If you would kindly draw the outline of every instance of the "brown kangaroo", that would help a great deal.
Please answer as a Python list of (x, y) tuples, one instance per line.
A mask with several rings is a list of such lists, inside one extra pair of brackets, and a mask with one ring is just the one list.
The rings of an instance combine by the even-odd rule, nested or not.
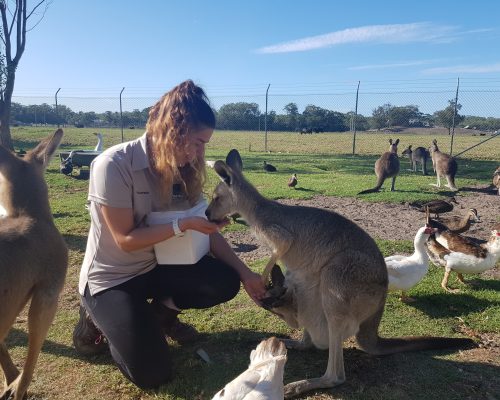
[(359, 194), (365, 194), (369, 193), (378, 192), (384, 183), (385, 179), (392, 177), (391, 191), (394, 191), (396, 177), (399, 172), (400, 168), (400, 164), (399, 159), (397, 153), (397, 147), (399, 142), (399, 138), (394, 142), (389, 138), (390, 147), (390, 151), (383, 153), (381, 157), (376, 161), (375, 166), (375, 173), (377, 177), (377, 183), (374, 188), (365, 190), (358, 193)]
[(458, 168), (456, 160), (448, 154), (442, 153), (439, 149), (437, 145), (437, 141), (438, 140), (434, 139), (431, 146), (429, 150), (431, 154), (432, 162), (434, 171), (437, 177), (437, 184), (430, 184), (433, 186), (441, 187), (440, 177), (444, 177), (447, 179), (447, 183), (448, 184), (444, 185), (452, 190), (457, 191), (458, 190), (455, 184), (455, 176), (457, 172)]
[(285, 397), (291, 397), (310, 390), (333, 387), (345, 381), (343, 354), (343, 340), (355, 335), (361, 349), (371, 354), (381, 355), (399, 352), (470, 345), (472, 340), (464, 338), (411, 337), (386, 339), (379, 336), (378, 329), (384, 309), (388, 286), (388, 276), (385, 261), (374, 240), (356, 224), (335, 212), (318, 208), (286, 205), (265, 198), (246, 180), (237, 165), (228, 160), (229, 164), (218, 160), (213, 167), (222, 181), (215, 189), (212, 200), (206, 211), (208, 219), (215, 222), (223, 221), (232, 213), (239, 213), (252, 229), (258, 238), (270, 248), (272, 256), (263, 273), (263, 279), (267, 283), (269, 273), (277, 260), (281, 260), (287, 269), (284, 287), (276, 303), (272, 297), (265, 302), (270, 310), (288, 323), (291, 327), (304, 328), (302, 341), (285, 340), (289, 347), (302, 349), (314, 346), (321, 349), (329, 349), (328, 365), (322, 377), (305, 379), (285, 385)]
[(495, 171), (493, 175), (492, 183), (494, 188), (496, 188), (498, 192), (498, 195), (500, 195), (500, 165)]
[(407, 156), (409, 158), (413, 173), (417, 171), (417, 163), (421, 163), (422, 171), (423, 175), (427, 175), (427, 161), (430, 157), (429, 151), (423, 147), (418, 147), (412, 150), (412, 145), (409, 145), (402, 153), (403, 156)]
[[(64, 132), (60, 128), (21, 159), (0, 145), (0, 203), (5, 213), (0, 219), (0, 363), (6, 378), (6, 387), (0, 393), (0, 399), (22, 400), (31, 381), (39, 353), (55, 314), (59, 296), (64, 283), (67, 267), (68, 254), (65, 242), (54, 224), (48, 198), (48, 189), (43, 177), (47, 164), (59, 145)], [(29, 339), (27, 357), (21, 374), (12, 361), (4, 341), (17, 316), (31, 298), (28, 316)]]

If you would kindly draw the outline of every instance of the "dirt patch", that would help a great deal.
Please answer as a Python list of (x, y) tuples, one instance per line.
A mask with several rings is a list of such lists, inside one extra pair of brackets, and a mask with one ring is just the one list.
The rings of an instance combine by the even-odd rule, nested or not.
[[(425, 224), (425, 215), (411, 207), (406, 203), (402, 204), (392, 203), (370, 203), (357, 198), (345, 198), (325, 196), (317, 196), (308, 200), (285, 199), (278, 201), (284, 204), (316, 207), (334, 211), (352, 220), (375, 239), (398, 240), (413, 240), (418, 229)], [(448, 215), (464, 215), (469, 208), (476, 208), (481, 218), (480, 222), (472, 225), (466, 236), (482, 239), (487, 239), (494, 226), (500, 223), (500, 196), (494, 194), (490, 191), (478, 189), (471, 194), (455, 196), (458, 203)], [(229, 232), (223, 234), (243, 261), (249, 262), (270, 256), (267, 247), (261, 246), (249, 230)]]

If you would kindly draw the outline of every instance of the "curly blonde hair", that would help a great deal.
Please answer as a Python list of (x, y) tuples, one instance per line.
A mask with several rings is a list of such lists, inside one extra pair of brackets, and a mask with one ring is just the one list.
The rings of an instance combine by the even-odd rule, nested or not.
[(203, 89), (196, 85), (190, 79), (178, 85), (162, 96), (158, 102), (150, 109), (146, 127), (148, 144), (148, 150), (151, 166), (153, 170), (161, 180), (161, 194), (166, 203), (170, 204), (172, 200), (172, 187), (174, 182), (181, 182), (189, 203), (193, 205), (198, 201), (207, 177), (204, 159), (199, 157), (183, 167), (179, 167), (178, 155), (186, 152), (188, 144), (187, 137), (194, 132), (208, 128), (215, 129), (215, 114)]

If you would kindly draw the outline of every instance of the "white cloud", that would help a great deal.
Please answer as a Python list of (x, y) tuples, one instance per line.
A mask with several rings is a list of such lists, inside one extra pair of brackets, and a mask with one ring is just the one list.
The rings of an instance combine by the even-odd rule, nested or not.
[(454, 74), (473, 73), (477, 74), (484, 73), (495, 73), (500, 72), (500, 63), (495, 64), (485, 65), (463, 65), (444, 67), (439, 67), (426, 69), (422, 70), (422, 73), (431, 75), (432, 74)]
[(433, 62), (435, 61), (427, 60), (418, 60), (416, 61), (411, 61), (395, 63), (387, 64), (377, 64), (365, 65), (350, 67), (347, 69), (352, 70), (363, 70), (376, 69), (397, 68), (415, 66), (428, 64)]
[(423, 23), (381, 25), (376, 25), (352, 28), (321, 35), (309, 37), (260, 48), (255, 52), (266, 54), (306, 51), (338, 45), (350, 43), (397, 43), (420, 42), (445, 43), (454, 41), (459, 32), (456, 27), (422, 22)]

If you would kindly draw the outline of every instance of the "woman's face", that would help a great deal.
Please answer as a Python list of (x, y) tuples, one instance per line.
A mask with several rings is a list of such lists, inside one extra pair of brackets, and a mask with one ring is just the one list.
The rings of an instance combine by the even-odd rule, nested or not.
[(179, 161), (181, 165), (185, 165), (192, 162), (197, 159), (204, 159), (205, 153), (205, 146), (210, 140), (213, 133), (213, 128), (203, 128), (196, 131), (191, 132), (186, 136), (187, 144), (186, 149), (184, 154), (179, 156)]

